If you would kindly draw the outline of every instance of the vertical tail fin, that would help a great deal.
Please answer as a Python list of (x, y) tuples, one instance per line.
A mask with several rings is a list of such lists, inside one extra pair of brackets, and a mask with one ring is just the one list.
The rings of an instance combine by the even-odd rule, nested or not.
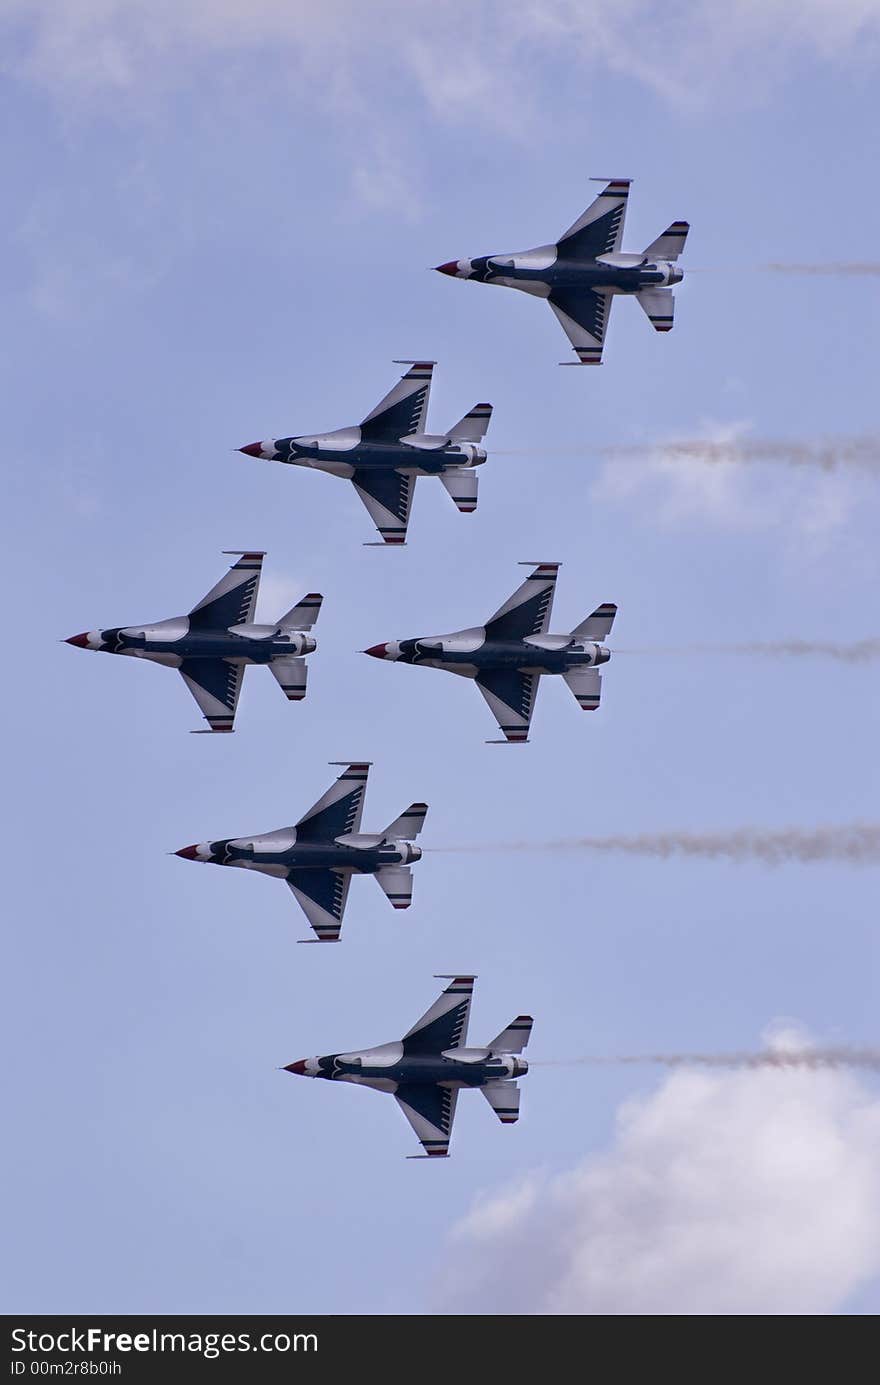
[(521, 1053), (528, 1044), (533, 1024), (532, 1016), (518, 1016), (487, 1045), (490, 1053)]
[(457, 423), (449, 430), (448, 437), (454, 440), (480, 442), (484, 437), (492, 417), (493, 407), (490, 403), (483, 402), (477, 404)]

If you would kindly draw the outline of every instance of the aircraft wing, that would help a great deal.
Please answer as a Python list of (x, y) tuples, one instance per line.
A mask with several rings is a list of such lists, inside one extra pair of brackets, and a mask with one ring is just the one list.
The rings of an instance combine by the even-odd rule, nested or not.
[(602, 678), (600, 672), (596, 667), (590, 667), (572, 669), (563, 675), (564, 679), (582, 710), (597, 710), (600, 703)]
[(306, 915), (319, 941), (338, 941), (352, 874), (328, 869), (311, 869), (307, 870), (292, 870), (287, 877), (287, 883)]
[(458, 1090), (434, 1084), (421, 1084), (407, 1083), (399, 1085), (395, 1098), (422, 1145), (427, 1156), (447, 1156), (458, 1096)]
[(428, 408), (434, 362), (411, 362), (407, 372), (360, 424), (362, 440), (394, 442), (409, 434), (426, 431), (424, 426)]
[(352, 763), (347, 766), (333, 784), (296, 824), (297, 839), (301, 841), (332, 841), (339, 835), (359, 832), (369, 768), (368, 763)]
[(547, 300), (568, 337), (582, 365), (601, 365), (603, 347), (613, 296), (610, 292), (582, 288), (552, 291)]
[(193, 607), (188, 616), (191, 629), (225, 629), (237, 624), (253, 622), (256, 607), (263, 556), (263, 552), (243, 552), (238, 560), (211, 590)]
[(186, 659), (181, 663), (179, 671), (213, 732), (232, 732), (245, 666), (218, 659)]
[(558, 563), (543, 563), (537, 565), (527, 578), (489, 619), (485, 624), (486, 640), (518, 640), (546, 633), (549, 626), (558, 567)]
[(356, 468), (351, 479), (361, 499), (369, 512), (384, 544), (405, 544), (411, 503), (416, 477), (411, 474), (389, 469)]
[(594, 259), (601, 255), (618, 253), (621, 245), (627, 201), (631, 179), (616, 179), (609, 182), (603, 190), (590, 205), (562, 235), (557, 242), (560, 257)]
[(402, 1041), (404, 1055), (423, 1054), (437, 1054), (466, 1044), (469, 1013), (474, 981), (474, 976), (458, 976), (450, 979), (450, 984), (432, 1005), (409, 1030)]
[(292, 701), (301, 700), (305, 697), (306, 690), (308, 666), (304, 658), (298, 657), (277, 658), (270, 661), (269, 669), (287, 698)]
[(477, 675), (475, 682), (496, 719), (505, 739), (512, 743), (526, 743), (528, 735), (540, 673), (525, 673), (515, 670), (488, 670)]

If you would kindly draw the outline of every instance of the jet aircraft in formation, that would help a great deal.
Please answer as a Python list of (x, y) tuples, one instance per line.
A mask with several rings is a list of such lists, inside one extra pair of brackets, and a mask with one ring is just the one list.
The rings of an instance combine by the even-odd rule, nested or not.
[(547, 674), (561, 674), (582, 710), (596, 710), (602, 693), (599, 666), (611, 657), (603, 642), (609, 635), (618, 607), (610, 602), (601, 604), (568, 634), (548, 634), (558, 563), (539, 563), (520, 586), (485, 623), (449, 634), (398, 640), (377, 644), (362, 652), (376, 658), (442, 669), (474, 680), (509, 743), (526, 743), (540, 676)]
[(412, 863), (420, 859), (422, 850), (413, 843), (422, 829), (428, 809), (425, 803), (414, 803), (379, 833), (360, 833), (369, 763), (349, 763), (327, 792), (292, 826), (259, 835), (211, 841), (185, 847), (174, 854), (185, 859), (247, 869), (284, 880), (303, 909), (317, 937), (309, 941), (338, 941), (352, 875), (372, 874), (395, 909), (408, 909), (412, 899)]
[(492, 404), (478, 403), (446, 433), (432, 435), (425, 430), (434, 362), (398, 362), (411, 366), (399, 381), (360, 424), (326, 433), (264, 440), (239, 448), (242, 454), (315, 469), (351, 480), (377, 527), (383, 544), (404, 545), (416, 479), (420, 476), (437, 476), (461, 512), (472, 513), (477, 506), (478, 476), (475, 468), (486, 461), (486, 452), (481, 445), (492, 415)]
[(424, 1156), (447, 1157), (459, 1090), (479, 1089), (503, 1124), (513, 1124), (519, 1117), (520, 1091), (516, 1079), (528, 1073), (528, 1061), (521, 1055), (528, 1042), (533, 1024), (532, 1017), (519, 1015), (485, 1047), (467, 1048), (467, 1031), (474, 976), (466, 975), (447, 978), (451, 983), (401, 1040), (369, 1049), (303, 1059), (285, 1066), (291, 1074), (355, 1083), (394, 1095), (424, 1149)]
[(613, 179), (556, 242), (524, 251), (450, 261), (436, 267), (439, 272), (455, 277), (513, 288), (546, 299), (568, 337), (581, 365), (601, 365), (604, 341), (614, 295), (634, 296), (656, 330), (662, 332), (672, 330), (674, 310), (673, 286), (683, 279), (683, 271), (675, 264), (684, 247), (690, 225), (683, 221), (675, 221), (640, 253), (621, 252), (626, 207), (631, 179)]
[(305, 656), (316, 650), (316, 640), (308, 633), (319, 616), (323, 597), (312, 592), (272, 624), (254, 624), (263, 552), (247, 550), (211, 590), (185, 615), (151, 624), (93, 630), (67, 638), (67, 643), (79, 647), (139, 658), (178, 669), (213, 732), (232, 732), (245, 667), (250, 664), (267, 666), (290, 702), (305, 698), (307, 671)]

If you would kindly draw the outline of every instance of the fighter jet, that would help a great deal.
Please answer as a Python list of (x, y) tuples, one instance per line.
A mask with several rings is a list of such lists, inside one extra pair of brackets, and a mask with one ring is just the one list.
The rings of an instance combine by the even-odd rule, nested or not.
[(151, 624), (93, 630), (71, 637), (65, 642), (83, 648), (136, 657), (177, 669), (201, 709), (211, 732), (231, 733), (245, 668), (249, 664), (266, 665), (290, 702), (305, 698), (307, 669), (304, 657), (316, 649), (316, 640), (307, 633), (318, 619), (323, 597), (311, 592), (273, 624), (253, 624), (264, 553), (244, 551), (225, 575), (186, 615)]
[(601, 692), (601, 676), (598, 666), (611, 657), (602, 643), (609, 635), (618, 607), (610, 602), (601, 604), (568, 634), (554, 635), (547, 633), (559, 563), (541, 563), (485, 623), (449, 634), (381, 643), (362, 652), (376, 658), (443, 669), (475, 680), (508, 743), (526, 743), (539, 680), (542, 674), (561, 674), (583, 711), (598, 709)]
[(688, 222), (675, 221), (641, 253), (620, 252), (630, 179), (614, 179), (555, 243), (524, 251), (450, 261), (436, 267), (439, 272), (464, 279), (515, 288), (547, 300), (572, 344), (578, 360), (562, 364), (600, 365), (613, 296), (620, 294), (634, 296), (658, 332), (672, 330), (674, 307), (673, 285), (681, 281), (684, 273), (675, 263), (683, 249), (689, 228)]
[(478, 477), (474, 468), (486, 461), (486, 453), (481, 444), (492, 416), (492, 404), (478, 403), (445, 434), (428, 434), (425, 427), (434, 362), (400, 362), (411, 367), (361, 424), (318, 435), (290, 437), (256, 442), (239, 449), (243, 454), (323, 471), (351, 480), (378, 529), (382, 545), (404, 545), (412, 498), (417, 476), (437, 476), (462, 514), (474, 512), (477, 504)]
[(401, 1040), (370, 1049), (304, 1059), (287, 1065), (285, 1070), (293, 1074), (355, 1083), (393, 1094), (424, 1149), (424, 1154), (407, 1157), (447, 1157), (459, 1090), (472, 1087), (480, 1090), (502, 1123), (513, 1124), (519, 1117), (520, 1091), (515, 1080), (528, 1072), (528, 1062), (521, 1055), (529, 1040), (533, 1022), (531, 1016), (518, 1016), (483, 1048), (466, 1048), (468, 1020), (474, 976), (451, 976), (451, 983)]
[(412, 863), (420, 859), (422, 852), (414, 843), (426, 819), (427, 804), (413, 803), (383, 831), (370, 834), (359, 832), (369, 768), (368, 762), (349, 763), (330, 788), (293, 826), (243, 838), (209, 841), (179, 849), (175, 854), (185, 859), (244, 868), (284, 880), (303, 909), (317, 937), (307, 942), (338, 942), (352, 874), (372, 874), (395, 909), (408, 909), (412, 900)]

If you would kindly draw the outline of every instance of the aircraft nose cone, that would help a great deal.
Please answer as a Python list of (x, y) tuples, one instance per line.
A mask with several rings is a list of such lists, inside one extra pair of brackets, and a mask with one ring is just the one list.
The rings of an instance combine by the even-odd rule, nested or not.
[(260, 458), (263, 450), (261, 441), (250, 444), (237, 449), (242, 453), (256, 458)]
[(284, 1070), (296, 1075), (306, 1075), (306, 1060), (300, 1060), (284, 1066)]
[(435, 267), (436, 272), (440, 272), (452, 276), (458, 276), (458, 261), (450, 261)]
[(375, 658), (384, 659), (387, 653), (387, 643), (379, 643), (363, 651), (362, 652)]
[(184, 859), (190, 860), (194, 860), (198, 859), (198, 845), (190, 845), (176, 851), (174, 854)]
[(84, 632), (68, 638), (64, 641), (71, 645), (84, 648), (88, 647), (88, 634)]

